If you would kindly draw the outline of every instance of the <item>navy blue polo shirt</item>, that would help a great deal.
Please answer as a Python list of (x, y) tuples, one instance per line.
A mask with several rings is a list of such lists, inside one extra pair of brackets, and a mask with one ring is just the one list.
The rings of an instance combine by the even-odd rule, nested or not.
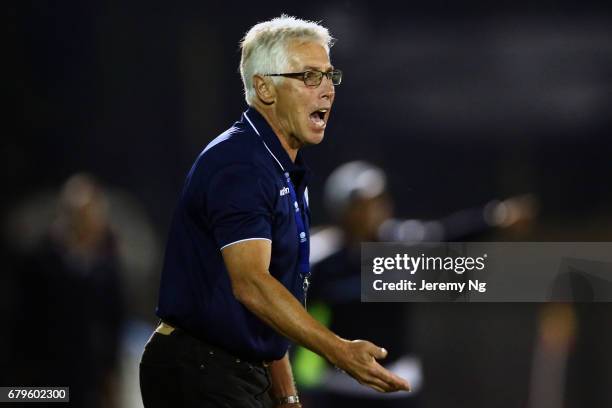
[(201, 152), (187, 176), (170, 228), (161, 278), (157, 315), (164, 320), (207, 342), (245, 359), (274, 360), (282, 358), (290, 343), (253, 314), (234, 297), (228, 273), (220, 249), (238, 242), (254, 239), (270, 240), (272, 248), (269, 272), (287, 288), (301, 303), (304, 299), (303, 278), (299, 269), (299, 240), (293, 206), (285, 174), (289, 172), (299, 202), (306, 217), (306, 232), (310, 223), (306, 189), (309, 173), (299, 152), (294, 164), (267, 122), (255, 109), (249, 108), (233, 126), (216, 138)]

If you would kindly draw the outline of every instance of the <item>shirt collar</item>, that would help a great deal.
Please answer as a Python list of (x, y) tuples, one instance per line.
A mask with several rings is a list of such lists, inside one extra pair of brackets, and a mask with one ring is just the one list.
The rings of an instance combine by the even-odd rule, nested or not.
[(292, 161), (280, 142), (278, 136), (276, 135), (267, 121), (255, 108), (249, 107), (243, 114), (243, 121), (246, 125), (254, 130), (256, 134), (261, 137), (269, 153), (284, 172), (295, 173), (304, 173), (308, 174), (310, 171), (306, 164), (300, 151), (298, 151), (295, 162)]

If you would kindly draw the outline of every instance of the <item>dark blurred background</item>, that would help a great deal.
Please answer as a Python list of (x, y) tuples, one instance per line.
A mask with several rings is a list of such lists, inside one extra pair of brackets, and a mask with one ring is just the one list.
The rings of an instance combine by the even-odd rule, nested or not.
[[(10, 43), (4, 58), (10, 110), (2, 141), (0, 164), (5, 194), (1, 203), (3, 271), (0, 281), (1, 309), (0, 361), (5, 368), (0, 385), (20, 385), (44, 380), (29, 374), (45, 364), (54, 385), (48, 357), (28, 357), (28, 346), (54, 352), (44, 338), (25, 344), (42, 331), (54, 338), (60, 329), (74, 345), (74, 359), (81, 353), (103, 355), (98, 344), (86, 349), (64, 328), (66, 319), (88, 331), (113, 334), (113, 367), (90, 364), (103, 374), (104, 406), (139, 407), (136, 363), (154, 319), (154, 306), (165, 237), (174, 204), (188, 169), (203, 146), (238, 119), (245, 106), (239, 72), (239, 40), (254, 23), (285, 13), (323, 22), (338, 40), (332, 51), (332, 63), (344, 71), (324, 143), (304, 151), (315, 176), (309, 189), (314, 225), (322, 228), (335, 222), (323, 201), (325, 180), (337, 166), (351, 160), (366, 160), (384, 170), (396, 218), (414, 221), (404, 225), (404, 238), (427, 237), (426, 221), (438, 220), (448, 233), (435, 237), (442, 240), (612, 241), (612, 7), (608, 2), (580, 1), (492, 2), (481, 1), (447, 2), (327, 1), (224, 3), (193, 1), (169, 3), (136, 0), (127, 2), (104, 1), (18, 2), (5, 6)], [(612, 310), (608, 304), (557, 305), (513, 304), (430, 304), (411, 307), (411, 318), (396, 328), (411, 338), (411, 350), (423, 363), (423, 386), (418, 396), (423, 407), (612, 407)], [(41, 277), (44, 242), (62, 242), (59, 258), (68, 260), (69, 277), (80, 276), (93, 293), (119, 279), (122, 293), (110, 306), (83, 308), (70, 280), (56, 293), (42, 283), (58, 281), (52, 271)], [(100, 214), (112, 239), (93, 239), (91, 247), (74, 249), (55, 226), (65, 220), (66, 206)], [(110, 309), (121, 330), (110, 323), (92, 328), (88, 316), (100, 314), (100, 322)], [(104, 279), (91, 279), (101, 258)], [(91, 210), (87, 200), (108, 202), (100, 209)], [(83, 309), (72, 318), (60, 313), (65, 309)], [(63, 255), (78, 252), (78, 267)], [(560, 377), (552, 386), (540, 379)], [(363, 337), (376, 329), (363, 327)], [(485, 215), (474, 220), (473, 210)]]

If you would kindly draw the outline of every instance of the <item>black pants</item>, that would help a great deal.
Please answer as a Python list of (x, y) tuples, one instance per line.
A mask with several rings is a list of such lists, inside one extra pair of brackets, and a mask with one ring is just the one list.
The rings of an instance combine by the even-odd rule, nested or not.
[(176, 330), (168, 335), (155, 332), (145, 347), (140, 366), (140, 385), (144, 408), (205, 408), (209, 407), (266, 408), (273, 405), (267, 392), (270, 385), (267, 369), (262, 365), (240, 360), (221, 350), (206, 344), (180, 330)]

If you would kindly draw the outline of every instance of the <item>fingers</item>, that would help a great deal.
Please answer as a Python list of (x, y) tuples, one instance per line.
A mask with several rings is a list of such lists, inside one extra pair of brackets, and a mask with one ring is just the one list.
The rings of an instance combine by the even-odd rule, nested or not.
[(388, 353), (386, 349), (377, 346), (369, 342), (361, 340), (352, 341), (350, 346), (354, 347), (355, 352), (352, 356), (350, 362), (346, 367), (346, 371), (361, 383), (370, 387), (380, 392), (390, 392), (404, 390), (409, 392), (410, 386), (406, 380), (394, 374), (380, 365), (376, 360), (384, 359)]
[(373, 377), (369, 379), (369, 380), (361, 382), (363, 384), (379, 392), (383, 393), (390, 392), (390, 391), (387, 384), (380, 380), (375, 377)]
[(368, 386), (380, 392), (392, 392), (404, 390), (405, 391), (410, 391), (409, 383), (404, 379), (394, 374), (380, 365), (378, 362), (373, 361), (371, 365), (367, 368), (358, 381), (363, 384)]
[(408, 381), (398, 376), (391, 373), (390, 372), (391, 378), (387, 380), (387, 384), (389, 384), (393, 391), (411, 391)]
[(389, 392), (393, 392), (402, 390), (409, 391), (409, 389), (399, 384), (386, 382), (379, 378), (374, 376), (367, 379), (359, 382), (365, 385), (369, 386), (377, 391), (385, 393)]
[[(392, 391), (403, 390), (410, 391), (410, 386), (406, 380), (394, 374), (388, 370), (384, 368), (379, 364), (375, 361), (376, 372), (375, 370), (375, 375), (390, 387)], [(374, 345), (370, 343), (372, 346), (372, 354), (376, 360), (378, 360), (386, 358), (388, 354), (387, 350), (383, 347), (379, 347)]]
[(384, 387), (387, 392), (404, 390), (405, 391), (410, 391), (410, 387), (408, 382), (404, 379), (396, 375), (383, 367), (379, 363), (374, 363), (375, 367), (373, 371), (373, 375), (379, 380), (383, 382), (387, 386)]

